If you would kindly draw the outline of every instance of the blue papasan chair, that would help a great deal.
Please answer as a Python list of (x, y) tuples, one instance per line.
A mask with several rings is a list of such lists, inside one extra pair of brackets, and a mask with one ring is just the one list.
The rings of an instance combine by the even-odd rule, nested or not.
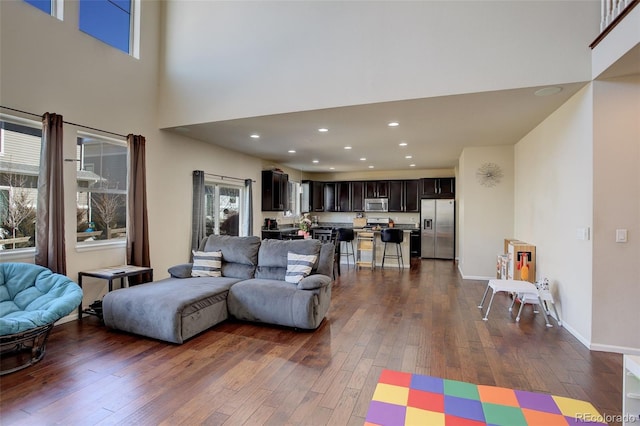
[(82, 301), (82, 289), (67, 276), (55, 273), (45, 267), (24, 263), (0, 263), (0, 376), (28, 367), (41, 360), (44, 356), (47, 338), (55, 322), (74, 311)]

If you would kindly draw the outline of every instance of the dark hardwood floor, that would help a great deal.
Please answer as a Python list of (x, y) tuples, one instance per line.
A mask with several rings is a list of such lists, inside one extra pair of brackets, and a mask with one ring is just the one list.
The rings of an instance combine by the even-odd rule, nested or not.
[(179, 346), (110, 330), (93, 317), (56, 326), (49, 339), (45, 358), (35, 366), (0, 378), (0, 421), (1, 425), (186, 424), (271, 424), (362, 425), (381, 370), (386, 368), (484, 384), (548, 393), (590, 401), (602, 414), (617, 415), (621, 414), (622, 355), (589, 351), (562, 327), (546, 328), (541, 314), (533, 315), (531, 307), (526, 307), (519, 324), (508, 311), (509, 296), (497, 294), (488, 322), (484, 322), (478, 306), (487, 281), (461, 280), (453, 261), (413, 260), (411, 270), (342, 270), (342, 276), (334, 283), (332, 304), (327, 319), (316, 332), (301, 332), (283, 328), (227, 321)]

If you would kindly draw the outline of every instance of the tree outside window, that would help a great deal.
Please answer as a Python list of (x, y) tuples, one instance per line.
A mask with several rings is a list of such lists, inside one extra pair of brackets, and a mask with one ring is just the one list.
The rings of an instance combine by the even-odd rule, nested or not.
[(206, 235), (212, 235), (210, 234), (236, 236), (240, 235), (240, 225), (241, 203), (243, 187), (227, 184), (205, 183), (205, 190), (206, 228)]
[(41, 140), (41, 123), (0, 114), (0, 250), (8, 250), (28, 248), (35, 246), (37, 194)]
[(127, 149), (125, 141), (119, 141), (88, 134), (83, 134), (78, 139), (78, 154), (80, 161), (78, 166), (77, 221), (77, 234), (79, 242), (86, 242), (117, 239), (124, 239), (126, 235), (126, 211), (127, 193), (126, 189), (127, 175)]

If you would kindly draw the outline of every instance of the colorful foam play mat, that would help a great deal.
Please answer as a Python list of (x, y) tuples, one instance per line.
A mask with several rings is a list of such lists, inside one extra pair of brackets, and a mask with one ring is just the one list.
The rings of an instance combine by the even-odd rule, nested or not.
[(379, 425), (390, 426), (415, 425), (445, 426), (500, 425), (508, 426), (531, 425), (551, 426), (560, 425), (606, 425), (603, 418), (591, 403), (564, 397), (491, 386), (480, 385), (428, 376), (387, 370), (383, 370), (373, 396), (366, 418), (365, 426)]

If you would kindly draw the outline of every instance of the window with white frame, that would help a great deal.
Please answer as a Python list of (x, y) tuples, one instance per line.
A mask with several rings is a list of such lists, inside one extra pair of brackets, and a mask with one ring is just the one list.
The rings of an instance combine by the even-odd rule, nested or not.
[(78, 161), (77, 170), (77, 242), (86, 243), (125, 240), (126, 236), (127, 204), (127, 175), (128, 153), (126, 141), (120, 140), (84, 133), (78, 133), (76, 153)]
[(80, 0), (79, 5), (79, 29), (84, 32), (105, 43), (128, 54), (138, 57), (137, 50), (137, 35), (139, 26), (136, 11), (139, 10), (139, 0)]
[(63, 0), (23, 0), (27, 3), (44, 12), (49, 15), (53, 16), (61, 20), (62, 20), (63, 16)]
[(243, 202), (244, 186), (240, 185), (236, 185), (226, 182), (205, 182), (205, 204), (206, 226), (206, 236), (211, 234), (237, 236), (241, 235), (241, 221), (243, 214)]
[(301, 213), (301, 184), (297, 182), (293, 181), (288, 181), (288, 205), (285, 211), (285, 216), (293, 216), (298, 217)]
[(37, 196), (37, 186), (39, 170), (42, 130), (41, 123), (0, 114), (0, 250), (11, 250), (35, 247)]

